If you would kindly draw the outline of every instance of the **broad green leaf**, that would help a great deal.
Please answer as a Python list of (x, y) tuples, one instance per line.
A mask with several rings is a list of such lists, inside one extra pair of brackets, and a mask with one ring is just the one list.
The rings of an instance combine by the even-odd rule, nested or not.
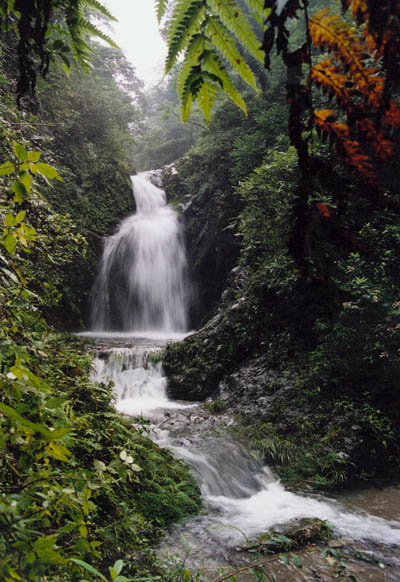
[(60, 181), (62, 181), (62, 179), (59, 175), (56, 169), (52, 166), (46, 163), (41, 162), (37, 162), (35, 166), (36, 171), (40, 173), (43, 176), (50, 179), (54, 179), (54, 178)]
[(124, 564), (123, 560), (118, 560), (114, 563), (113, 568), (117, 574), (115, 575), (119, 575), (124, 566)]
[(16, 224), (17, 223), (20, 223), (24, 221), (26, 215), (26, 211), (24, 210), (25, 211), (20, 211), (17, 215), (15, 219)]
[(98, 577), (105, 582), (108, 582), (104, 575), (89, 564), (79, 559), (73, 558), (71, 558), (71, 562), (72, 562), (80, 566), (85, 569), (92, 574)]
[(7, 227), (11, 227), (15, 225), (16, 221), (16, 220), (13, 214), (9, 214), (5, 217), (4, 221), (4, 225)]
[(51, 439), (53, 440), (60, 439), (67, 435), (71, 433), (71, 428), (65, 427), (61, 427), (63, 428), (56, 429), (52, 431), (51, 432)]
[(61, 461), (68, 462), (68, 457), (71, 453), (65, 446), (61, 444), (57, 444), (52, 441), (50, 441), (46, 448), (46, 453), (53, 458)]
[(45, 406), (47, 408), (52, 409), (56, 409), (60, 407), (66, 400), (64, 397), (53, 397), (46, 401)]
[(300, 559), (296, 554), (292, 554), (291, 556), (291, 560), (294, 565), (299, 568), (302, 568), (302, 563)]
[(32, 162), (36, 162), (40, 159), (41, 155), (41, 152), (33, 151), (28, 151), (27, 154), (27, 160)]
[(70, 75), (70, 68), (64, 61), (62, 64), (62, 68), (66, 76), (69, 77)]
[(0, 165), (0, 175), (5, 175), (13, 173), (15, 169), (15, 165), (10, 162), (6, 162)]
[(13, 146), (13, 149), (15, 154), (20, 161), (25, 162), (27, 159), (27, 152), (25, 148), (20, 144), (14, 141), (12, 142)]
[(24, 199), (27, 195), (27, 193), (26, 189), (24, 185), (21, 181), (17, 180), (12, 184), (11, 189), (14, 193), (14, 201), (19, 204), (23, 204), (22, 203)]
[(24, 185), (27, 192), (29, 192), (31, 191), (32, 183), (32, 179), (28, 172), (24, 172), (20, 174), (19, 179), (23, 184)]
[(14, 255), (16, 249), (17, 243), (17, 239), (14, 234), (9, 233), (2, 242), (3, 245), (6, 249), (11, 255)]
[(47, 438), (51, 433), (47, 427), (41, 424), (37, 423), (33, 423), (27, 419), (23, 417), (13, 408), (3, 403), (0, 403), (0, 411), (7, 416), (12, 420), (25, 426), (30, 428), (34, 432), (39, 432)]

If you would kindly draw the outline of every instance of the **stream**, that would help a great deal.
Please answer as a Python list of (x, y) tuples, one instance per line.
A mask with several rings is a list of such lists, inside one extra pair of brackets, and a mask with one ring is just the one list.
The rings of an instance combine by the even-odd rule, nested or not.
[[(355, 575), (358, 581), (399, 581), (400, 574), (400, 488), (368, 489), (357, 493), (348, 493), (329, 498), (318, 494), (295, 493), (284, 488), (270, 469), (256, 461), (244, 445), (231, 437), (229, 429), (235, 421), (227, 415), (212, 415), (202, 404), (172, 401), (166, 395), (166, 381), (160, 363), (153, 363), (150, 354), (160, 351), (166, 342), (157, 333), (150, 337), (123, 337), (119, 334), (109, 333), (97, 338), (94, 345), (95, 357), (92, 379), (101, 382), (113, 381), (115, 386), (116, 408), (122, 413), (133, 417), (142, 416), (152, 421), (147, 434), (160, 446), (169, 448), (175, 455), (188, 463), (196, 475), (204, 500), (204, 509), (202, 514), (174, 528), (160, 550), (161, 555), (185, 555), (182, 534), (191, 550), (186, 564), (201, 571), (207, 580), (214, 580), (219, 568), (250, 564), (255, 558), (243, 549), (252, 538), (301, 518), (318, 518), (326, 520), (334, 526), (338, 538), (331, 547), (344, 548), (344, 555), (351, 550), (347, 570)], [(283, 565), (276, 561), (268, 565), (268, 572), (273, 573), (278, 582), (325, 580), (332, 580), (337, 569), (316, 551), (302, 555), (303, 569)], [(364, 557), (362, 561), (350, 558), (356, 552), (361, 552)], [(237, 580), (255, 580), (250, 575), (243, 573)]]
[[(199, 570), (206, 580), (216, 580), (221, 568), (243, 568), (263, 559), (270, 561), (262, 568), (278, 582), (305, 581), (346, 580), (351, 573), (359, 581), (399, 581), (400, 574), (400, 487), (367, 491), (328, 498), (318, 494), (295, 492), (285, 489), (270, 469), (256, 460), (243, 444), (233, 438), (229, 430), (236, 420), (228, 414), (213, 415), (200, 403), (170, 401), (167, 396), (167, 383), (158, 354), (169, 341), (179, 341), (187, 335), (188, 313), (191, 291), (182, 232), (178, 215), (168, 206), (164, 191), (148, 181), (149, 175), (131, 177), (137, 210), (123, 220), (115, 234), (105, 239), (103, 254), (91, 293), (91, 330), (80, 334), (89, 339), (95, 356), (92, 377), (95, 382), (114, 382), (115, 406), (120, 412), (133, 418), (143, 416), (151, 421), (147, 429), (148, 436), (161, 446), (168, 448), (191, 467), (198, 481), (204, 500), (204, 508), (201, 514), (174, 528), (159, 549), (160, 556), (177, 555), (184, 558), (188, 566)], [(256, 556), (245, 549), (253, 538), (303, 518), (317, 518), (329, 521), (336, 531), (337, 539), (331, 542), (332, 551), (339, 548), (346, 558), (346, 569), (340, 579), (336, 559), (322, 557), (316, 547), (301, 555), (302, 568), (284, 565), (274, 556)], [(244, 581), (256, 579), (244, 569), (235, 579)]]

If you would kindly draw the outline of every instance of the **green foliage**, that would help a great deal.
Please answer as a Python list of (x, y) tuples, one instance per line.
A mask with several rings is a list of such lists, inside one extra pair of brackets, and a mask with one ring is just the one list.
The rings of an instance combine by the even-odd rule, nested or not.
[[(83, 354), (83, 344), (53, 333), (42, 316), (59, 294), (57, 277), (42, 280), (59, 262), (67, 264), (81, 241), (70, 229), (69, 223), (53, 214), (38, 192), (37, 179), (59, 179), (59, 173), (50, 165), (40, 161), (40, 152), (28, 149), (14, 140), (9, 152), (9, 161), (3, 164), (3, 226), (0, 274), (1, 349), (0, 368), (0, 387), (2, 395), (0, 407), (0, 522), (0, 571), (2, 580), (41, 580), (45, 574), (76, 581), (81, 566), (91, 573), (91, 581), (105, 575), (96, 573), (99, 566), (103, 571), (122, 554), (141, 552), (162, 535), (159, 527), (198, 509), (200, 492), (182, 464), (174, 460), (169, 453), (160, 450), (118, 414), (112, 406), (110, 388), (88, 382), (91, 357)], [(122, 565), (119, 561), (108, 571), (112, 581), (121, 582), (128, 579), (119, 575)], [(59, 244), (65, 244), (65, 252), (52, 242), (47, 227), (60, 228)], [(34, 288), (40, 285), (49, 287), (39, 295)], [(17, 192), (14, 186), (18, 181), (24, 188)], [(134, 573), (138, 568), (126, 565), (126, 570)], [(29, 226), (28, 220), (34, 220), (35, 228)]]
[(44, 77), (47, 73), (51, 62), (60, 60), (65, 73), (69, 75), (72, 60), (76, 61), (81, 67), (88, 69), (92, 48), (86, 38), (90, 35), (100, 38), (113, 47), (118, 48), (112, 39), (91, 22), (87, 15), (88, 10), (109, 20), (115, 20), (106, 7), (97, 0), (78, 0), (72, 3), (66, 0), (50, 1), (44, 5), (34, 2), (26, 4), (15, 1), (0, 3), (0, 25), (3, 32), (12, 30), (17, 40), (16, 51), (19, 57), (18, 66), (19, 77), (16, 90), (19, 104), (22, 97), (30, 94), (34, 96), (36, 81), (37, 68)]
[[(225, 63), (239, 74), (240, 78), (254, 88), (256, 88), (255, 75), (237, 47), (236, 42), (255, 59), (263, 62), (263, 54), (259, 43), (251, 25), (249, 16), (243, 12), (238, 3), (225, 0), (210, 0), (206, 2), (202, 0), (180, 0), (172, 5), (172, 12), (167, 28), (168, 53), (165, 68), (167, 74), (177, 62), (180, 55), (184, 53), (184, 64), (181, 68), (178, 79), (178, 92), (182, 107), (182, 119), (187, 120), (194, 101), (198, 102), (208, 124), (210, 120), (210, 114), (214, 103), (221, 90), (239, 107), (246, 113), (246, 106), (242, 97), (232, 81)], [(261, 2), (246, 2), (251, 12), (259, 22), (263, 21), (268, 13)], [(165, 14), (167, 3), (158, 3), (158, 14), (160, 20)]]

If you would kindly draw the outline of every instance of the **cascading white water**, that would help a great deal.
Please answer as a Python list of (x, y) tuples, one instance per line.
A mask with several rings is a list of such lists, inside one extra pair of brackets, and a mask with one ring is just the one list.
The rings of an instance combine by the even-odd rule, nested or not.
[[(199, 405), (170, 401), (166, 394), (166, 381), (160, 364), (152, 364), (148, 359), (148, 351), (160, 350), (160, 344), (155, 347), (139, 345), (128, 348), (119, 348), (101, 352), (95, 362), (96, 370), (93, 379), (100, 381), (114, 380), (117, 401), (116, 406), (120, 411), (134, 416), (145, 415), (160, 425), (151, 429), (152, 438), (162, 446), (166, 446), (193, 467), (204, 497), (209, 507), (210, 512), (187, 523), (181, 531), (196, 551), (215, 553), (213, 544), (231, 548), (243, 542), (243, 535), (250, 537), (261, 533), (274, 526), (304, 517), (315, 517), (329, 520), (344, 535), (356, 540), (368, 539), (383, 543), (400, 545), (400, 522), (395, 519), (391, 521), (359, 511), (351, 511), (332, 499), (293, 493), (283, 487), (268, 468), (260, 465), (240, 444), (225, 436), (209, 434), (201, 428), (202, 414)], [(180, 416), (189, 417), (187, 424), (183, 426)]]
[(149, 353), (159, 350), (165, 343), (160, 338), (181, 339), (187, 327), (188, 284), (185, 253), (177, 215), (166, 203), (164, 192), (139, 176), (131, 178), (138, 212), (124, 219), (115, 235), (106, 239), (99, 272), (92, 291), (91, 333), (82, 334), (113, 338), (136, 337), (136, 341), (128, 346), (125, 339), (118, 347), (98, 345), (92, 380), (103, 382), (114, 381), (117, 409), (133, 416), (146, 415), (159, 425), (148, 429), (158, 444), (168, 447), (179, 457), (185, 459), (194, 469), (209, 511), (184, 525), (182, 530), (193, 550), (211, 560), (222, 560), (225, 550), (243, 542), (243, 536), (259, 535), (274, 526), (302, 517), (317, 517), (329, 520), (343, 534), (356, 539), (370, 539), (388, 544), (400, 544), (400, 521), (388, 520), (359, 511), (350, 511), (333, 500), (289, 492), (278, 482), (269, 469), (258, 464), (243, 447), (228, 437), (207, 433), (202, 427), (204, 411), (199, 405), (169, 401), (166, 391), (167, 383), (160, 364), (150, 360)]
[(115, 234), (105, 239), (104, 249), (97, 277), (91, 292), (91, 303), (90, 326), (93, 331), (136, 331), (181, 332), (187, 330), (188, 318), (188, 302), (189, 288), (187, 274), (187, 264), (181, 229), (177, 214), (166, 202), (165, 192), (148, 181), (141, 175), (131, 177), (137, 212), (123, 220)]

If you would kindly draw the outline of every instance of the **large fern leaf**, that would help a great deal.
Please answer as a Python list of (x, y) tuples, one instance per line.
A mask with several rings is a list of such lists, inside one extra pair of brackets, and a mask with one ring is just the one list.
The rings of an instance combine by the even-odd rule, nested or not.
[(158, 23), (160, 23), (165, 14), (168, 7), (169, 1), (170, 0), (156, 0), (156, 12)]
[(262, 62), (264, 61), (264, 54), (251, 26), (248, 19), (235, 1), (229, 0), (209, 0), (209, 3), (215, 14), (217, 14), (226, 26), (234, 35), (245, 48), (249, 51), (252, 56)]
[(186, 80), (189, 76), (193, 67), (198, 66), (201, 54), (204, 49), (205, 45), (205, 40), (204, 35), (200, 34), (193, 36), (186, 51), (185, 55), (185, 59), (182, 65), (177, 78), (177, 89), (178, 95), (180, 99), (182, 98)]
[(209, 36), (213, 44), (227, 60), (234, 69), (236, 69), (243, 79), (254, 88), (256, 87), (256, 81), (253, 73), (236, 46), (234, 39), (228, 30), (217, 17), (209, 17), (206, 22), (205, 30), (207, 35)]
[(264, 8), (264, 4), (265, 4), (264, 0), (245, 0), (245, 1), (249, 8), (253, 16), (259, 25), (263, 27), (266, 20), (271, 12), (271, 9)]
[(100, 13), (108, 19), (113, 21), (117, 20), (105, 6), (98, 0), (80, 0), (79, 4), (81, 9), (87, 7), (85, 8), (93, 9), (98, 12)]
[(106, 43), (115, 48), (118, 49), (120, 48), (110, 37), (85, 18), (79, 17), (77, 21), (77, 25), (81, 33), (90, 35), (95, 37), (100, 38), (106, 42)]
[[(175, 10), (172, 16), (167, 38), (168, 44), (168, 52), (165, 65), (165, 71), (169, 72), (176, 63), (179, 55), (188, 45), (192, 36), (197, 32), (205, 16), (204, 4), (203, 0), (184, 0), (177, 3)], [(183, 5), (188, 8), (183, 11)]]
[(208, 51), (202, 61), (202, 69), (218, 77), (222, 83), (222, 89), (231, 100), (247, 115), (247, 111), (245, 103), (241, 95), (232, 82), (219, 56), (214, 51)]
[(210, 121), (211, 112), (215, 101), (217, 97), (220, 92), (218, 87), (214, 84), (209, 81), (205, 81), (202, 85), (198, 93), (197, 97), (197, 101), (202, 112), (208, 125)]

